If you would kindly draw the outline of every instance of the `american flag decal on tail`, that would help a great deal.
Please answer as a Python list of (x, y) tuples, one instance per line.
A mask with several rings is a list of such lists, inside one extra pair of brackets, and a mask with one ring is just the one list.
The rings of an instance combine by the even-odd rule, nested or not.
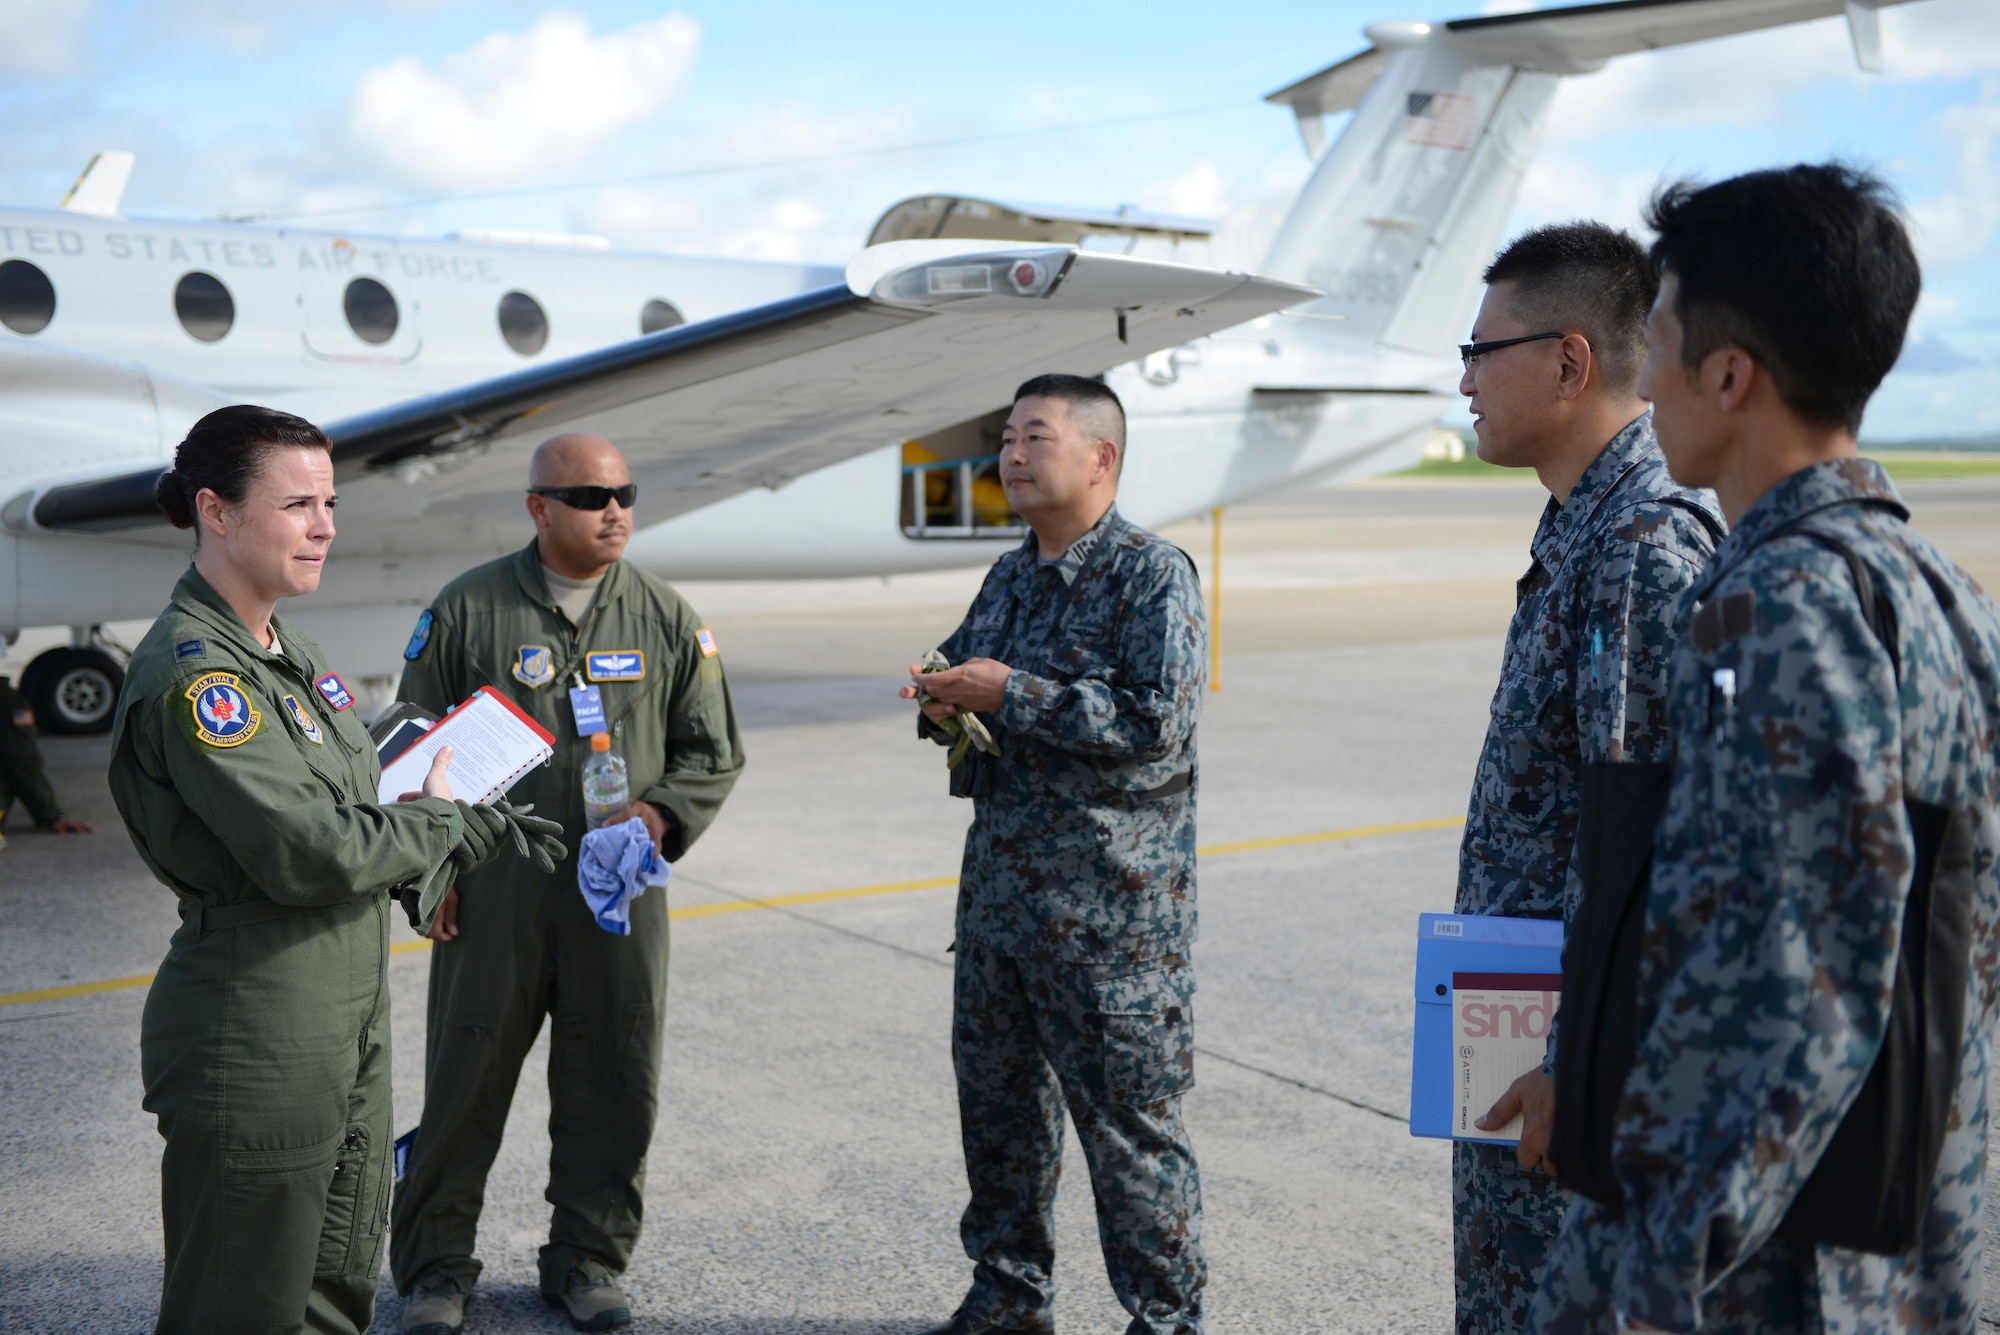
[(1457, 94), (1413, 91), (1407, 94), (1407, 116), (1404, 138), (1408, 143), (1459, 150), (1469, 150), (1473, 136), (1473, 102), (1471, 98)]

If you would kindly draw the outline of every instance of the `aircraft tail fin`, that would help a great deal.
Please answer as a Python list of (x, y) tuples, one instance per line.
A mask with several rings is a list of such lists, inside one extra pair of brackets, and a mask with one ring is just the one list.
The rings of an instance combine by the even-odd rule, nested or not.
[[(1327, 293), (1308, 313), (1340, 321), (1339, 338), (1438, 356), (1462, 335), (1477, 294), (1476, 275), (1497, 248), (1562, 77), (1594, 71), (1616, 56), (1847, 13), (1864, 66), (1876, 53), (1874, 10), (1909, 0), (1615, 0), (1599, 3), (1461, 19), (1444, 23), (1386, 22), (1369, 26), (1370, 49), (1269, 95), (1296, 113), (1309, 154), (1320, 159), (1259, 270)], [(1354, 117), (1333, 147), (1323, 150), (1322, 115), (1353, 108)]]
[(58, 207), (72, 212), (109, 217), (116, 217), (136, 161), (136, 155), (129, 151), (107, 150), (95, 154)]

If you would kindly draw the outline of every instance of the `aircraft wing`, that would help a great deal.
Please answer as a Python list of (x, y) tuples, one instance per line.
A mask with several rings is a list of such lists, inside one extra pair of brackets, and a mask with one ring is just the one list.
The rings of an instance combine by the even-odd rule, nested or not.
[[(528, 450), (563, 431), (592, 431), (618, 443), (631, 464), (646, 522), (654, 523), (754, 487), (777, 487), (806, 473), (967, 420), (1008, 402), (1018, 382), (1046, 370), (1092, 374), (1316, 296), (1313, 290), (1273, 280), (1061, 246), (907, 240), (867, 249), (849, 266), (847, 283), (659, 333), (572, 358), (329, 424), (347, 529), (350, 515), (366, 525), (368, 547), (386, 555), (450, 550), (489, 525), (516, 521)], [(44, 529), (131, 529), (163, 522), (150, 500), (157, 467), (49, 486), (27, 508)]]
[(1443, 25), (1456, 42), (1490, 62), (1551, 73), (1570, 74), (1591, 72), (1613, 57), (1859, 11), (1871, 12), (1910, 0), (1615, 0), (1601, 3), (1452, 20)]
[(1478, 62), (1562, 75), (1593, 72), (1615, 57), (1844, 14), (1852, 27), (1857, 56), (1864, 68), (1880, 70), (1880, 47), (1876, 11), (1911, 0), (1613, 0), (1595, 3), (1462, 18), (1435, 24), (1386, 23), (1367, 29), (1372, 44), (1366, 50), (1266, 95), (1265, 101), (1293, 109), (1311, 157), (1320, 158), (1326, 146), (1320, 117), (1356, 108), (1382, 70), (1391, 50), (1442, 30), (1453, 45), (1472, 54)]

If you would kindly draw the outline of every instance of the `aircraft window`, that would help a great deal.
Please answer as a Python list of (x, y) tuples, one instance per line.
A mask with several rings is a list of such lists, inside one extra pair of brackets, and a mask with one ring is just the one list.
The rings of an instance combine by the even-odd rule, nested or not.
[(183, 275), (176, 286), (174, 296), (176, 314), (185, 330), (198, 341), (213, 343), (230, 333), (235, 315), (233, 299), (226, 286), (212, 275), (198, 270)]
[(399, 323), (399, 312), (395, 298), (388, 288), (372, 278), (360, 277), (350, 282), (345, 290), (344, 309), (347, 320), (357, 337), (371, 344), (385, 344), (394, 337)]
[(511, 349), (525, 356), (531, 356), (542, 350), (548, 338), (548, 322), (544, 310), (534, 298), (523, 292), (514, 291), (503, 295), (498, 306), (498, 321), (501, 334)]
[(672, 304), (662, 299), (651, 299), (641, 308), (641, 334), (649, 334), (681, 325), (685, 323), (684, 315)]
[(52, 319), (56, 306), (55, 291), (46, 274), (34, 264), (21, 260), (9, 260), (0, 264), (0, 322), (18, 334), (31, 335), (40, 332)]

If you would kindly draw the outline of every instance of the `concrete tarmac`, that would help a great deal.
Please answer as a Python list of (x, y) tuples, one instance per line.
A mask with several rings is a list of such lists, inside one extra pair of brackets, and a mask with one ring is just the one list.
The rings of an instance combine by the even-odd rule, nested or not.
[[(1450, 908), (1457, 833), (1513, 592), (1543, 495), (1530, 484), (1382, 483), (1234, 510), (1225, 518), (1223, 691), (1209, 697), (1203, 721), (1197, 1086), (1185, 1106), (1203, 1172), (1213, 1330), (1444, 1332), (1451, 1316), (1448, 1147), (1406, 1134), (1415, 914)], [(956, 574), (826, 585), (688, 587), (719, 636), (744, 720), (751, 765), (730, 804), (666, 890), (676, 910), (663, 1107), (649, 1168), (647, 1228), (628, 1278), (639, 1329), (739, 1334), (917, 1332), (949, 1315), (970, 1275), (955, 1234), (964, 1188), (948, 1049), (953, 877), (968, 808), (946, 796), (941, 752), (916, 742), (895, 670), (950, 631), (978, 577)], [(18, 831), (0, 862), (0, 1331), (148, 1330), (159, 1284), (158, 1137), (140, 1108), (137, 1033), (142, 984), (26, 1000), (20, 997), (148, 975), (176, 922), (171, 899), (132, 854), (103, 786), (104, 739), (47, 739), (44, 748), (68, 808), (101, 828), (76, 839)], [(546, 1234), (547, 1039), (530, 1056), (488, 1192), (479, 1248), (487, 1269), (468, 1312), (467, 1332), (567, 1330), (535, 1291), (534, 1252)], [(1072, 1147), (1058, 1209), (1058, 1322), (1066, 1335), (1115, 1335), (1126, 1322), (1105, 1284), (1083, 1163)], [(2000, 485), (1911, 486), (1919, 522), (1990, 586), (2000, 583)], [(413, 939), (392, 959), (397, 1126), (413, 1125), (421, 1106), (426, 951)], [(1207, 562), (1207, 525), (1187, 524), (1172, 535)], [(400, 1306), (385, 1277), (377, 1329), (395, 1330)]]

